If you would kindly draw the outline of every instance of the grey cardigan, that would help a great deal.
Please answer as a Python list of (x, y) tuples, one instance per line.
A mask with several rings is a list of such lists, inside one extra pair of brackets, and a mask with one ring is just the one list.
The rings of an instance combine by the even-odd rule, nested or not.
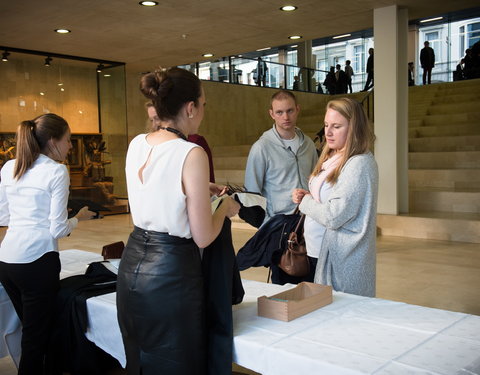
[(311, 195), (306, 195), (300, 205), (299, 210), (327, 228), (322, 243), (315, 275), (315, 282), (326, 285), (331, 285), (334, 290), (365, 296), (375, 296), (376, 265), (376, 213), (378, 186), (378, 169), (375, 159), (371, 153), (352, 156), (344, 166), (336, 183), (332, 188), (331, 193), (327, 201), (323, 203), (316, 202)]

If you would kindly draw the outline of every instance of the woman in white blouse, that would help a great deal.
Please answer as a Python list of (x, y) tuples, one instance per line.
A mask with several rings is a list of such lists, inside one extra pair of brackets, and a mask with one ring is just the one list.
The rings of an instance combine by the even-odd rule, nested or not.
[(46, 114), (29, 121), (23, 121), (18, 127), (16, 137), (16, 159), (8, 161), (1, 170), (0, 194), (0, 226), (9, 226), (0, 248), (0, 281), (8, 294), (22, 323), (22, 352), (18, 374), (44, 374), (44, 360), (49, 334), (55, 299), (59, 286), (60, 265), (57, 240), (69, 234), (80, 220), (92, 218), (94, 214), (84, 206), (74, 218), (68, 219), (67, 206), (69, 191), (69, 175), (66, 167), (59, 161), (64, 161), (71, 146), (69, 126), (64, 119), (54, 114)]
[(134, 227), (122, 256), (117, 279), (117, 302), (118, 316), (126, 353), (128, 374), (146, 374), (179, 375), (204, 374), (206, 369), (205, 331), (203, 281), (199, 248), (206, 248), (219, 234), (225, 218), (235, 215), (239, 209), (239, 204), (227, 196), (213, 215), (210, 202), (208, 158), (204, 150), (195, 144), (187, 141), (187, 135), (197, 133), (204, 114), (205, 96), (200, 81), (193, 73), (176, 67), (147, 74), (142, 77), (140, 87), (145, 96), (153, 102), (158, 118), (157, 130), (136, 136), (129, 145), (126, 162), (126, 175), (129, 201)]

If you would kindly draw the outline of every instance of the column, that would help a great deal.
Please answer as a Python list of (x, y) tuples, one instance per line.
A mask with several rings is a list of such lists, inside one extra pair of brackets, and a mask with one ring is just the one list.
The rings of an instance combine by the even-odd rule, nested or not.
[[(314, 69), (315, 68), (312, 64), (312, 40), (308, 40), (297, 44), (297, 65), (301, 68), (310, 68)], [(308, 91), (312, 91), (311, 87), (312, 85), (312, 75), (306, 70), (304, 69), (300, 71), (300, 79), (303, 84), (303, 90)]]
[(374, 10), (374, 81), (375, 131), (377, 139), (375, 146), (375, 156), (379, 169), (379, 180), (378, 213), (395, 215), (408, 212), (408, 70), (407, 50), (408, 28), (408, 10), (399, 8), (395, 5)]

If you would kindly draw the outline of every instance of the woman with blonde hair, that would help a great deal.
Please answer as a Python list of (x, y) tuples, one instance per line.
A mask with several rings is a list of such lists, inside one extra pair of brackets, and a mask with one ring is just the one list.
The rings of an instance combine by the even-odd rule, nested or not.
[(95, 213), (83, 207), (74, 218), (68, 219), (67, 204), (69, 193), (69, 176), (66, 166), (60, 163), (64, 161), (71, 147), (69, 126), (63, 118), (54, 114), (44, 114), (32, 120), (24, 121), (18, 126), (16, 137), (16, 158), (7, 162), (1, 170), (0, 197), (0, 226), (9, 226), (0, 248), (0, 280), (10, 298), (22, 324), (22, 353), (17, 374), (45, 374), (45, 357), (59, 284), (60, 263), (58, 251), (58, 239), (69, 235), (79, 221), (93, 218)]
[(306, 216), (304, 233), (309, 257), (318, 257), (314, 282), (332, 286), (335, 290), (365, 296), (375, 296), (376, 259), (376, 212), (378, 185), (378, 169), (371, 150), (374, 141), (374, 137), (364, 110), (360, 103), (347, 97), (329, 101), (326, 108), (325, 123), (326, 142), (309, 182), (309, 190), (295, 189), (292, 193), (292, 199)]

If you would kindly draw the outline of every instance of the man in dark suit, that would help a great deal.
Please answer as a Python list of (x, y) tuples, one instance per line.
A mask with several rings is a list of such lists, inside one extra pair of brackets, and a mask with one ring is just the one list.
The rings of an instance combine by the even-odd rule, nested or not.
[(367, 62), (366, 70), (367, 76), (367, 80), (364, 89), (361, 91), (368, 91), (372, 86), (373, 88), (373, 83), (374, 75), (373, 77), (374, 65), (374, 49), (370, 48), (368, 52), (369, 56)]
[(427, 75), (428, 77), (428, 84), (431, 84), (431, 73), (434, 66), (435, 60), (435, 56), (434, 51), (430, 46), (429, 48), (429, 43), (430, 42), (426, 41), (424, 43), (424, 47), (421, 51), (420, 55), (420, 59), (421, 65), (423, 69), (423, 85), (427, 85)]

